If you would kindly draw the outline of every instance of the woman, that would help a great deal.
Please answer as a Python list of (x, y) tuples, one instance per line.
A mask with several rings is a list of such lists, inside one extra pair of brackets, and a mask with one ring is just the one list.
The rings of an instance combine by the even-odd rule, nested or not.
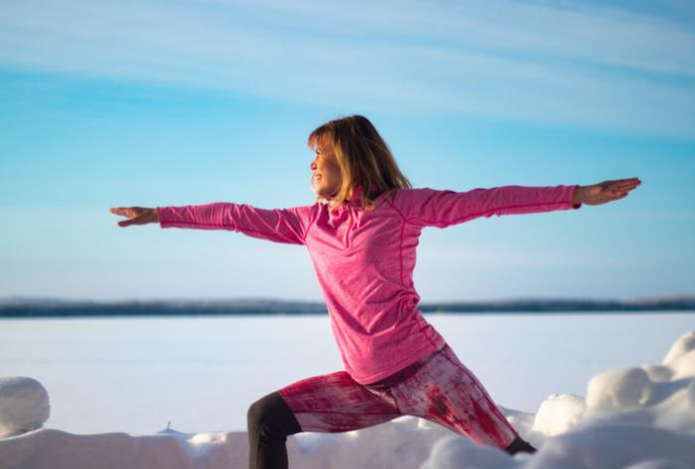
[(425, 188), (414, 189), (398, 167), (386, 143), (368, 119), (357, 115), (329, 121), (309, 134), (308, 145), (317, 153), (311, 164), (311, 185), (317, 197), (314, 204), (283, 209), (260, 209), (248, 205), (221, 202), (196, 206), (143, 208), (138, 207), (112, 208), (113, 213), (128, 217), (119, 227), (157, 222), (164, 228), (226, 229), (277, 242), (305, 245), (311, 257), (328, 307), (331, 326), (346, 370), (307, 378), (279, 389), (254, 402), (248, 410), (249, 460), (251, 468), (288, 468), (286, 437), (299, 432), (343, 432), (376, 425), (406, 414), (434, 421), (468, 437), (480, 445), (494, 446), (511, 454), (536, 450), (519, 436), (499, 410), (477, 378), (460, 360), (417, 308), (420, 300), (412, 281), (419, 235), (425, 226), (442, 228), (482, 217), (579, 209), (582, 204), (598, 205), (626, 197), (641, 181), (637, 178), (609, 181), (590, 186), (564, 185), (545, 187), (507, 186), (463, 192)]

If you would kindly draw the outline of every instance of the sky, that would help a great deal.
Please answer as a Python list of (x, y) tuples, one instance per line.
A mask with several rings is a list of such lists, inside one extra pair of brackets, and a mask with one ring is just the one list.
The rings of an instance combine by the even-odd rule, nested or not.
[(0, 10), (0, 295), (102, 300), (265, 298), (319, 301), (323, 298), (305, 247), (256, 239), (228, 231), (162, 229), (157, 225), (120, 228), (109, 207), (187, 205), (227, 201), (272, 209), (313, 203), (309, 165), (314, 157), (305, 143), (310, 131), (328, 120), (353, 114), (367, 115), (389, 144), (399, 165), (414, 186), (461, 191), (507, 185), (544, 186), (592, 183), (639, 176), (643, 183), (622, 201), (571, 211), (483, 218), (443, 229), (427, 228), (421, 236), (414, 282), (423, 302), (540, 298), (633, 299), (695, 294), (695, 35), (695, 4), (687, 1), (391, 1), (317, 2), (290, 0), (242, 2), (219, 0), (64, 1), (4, 0)]

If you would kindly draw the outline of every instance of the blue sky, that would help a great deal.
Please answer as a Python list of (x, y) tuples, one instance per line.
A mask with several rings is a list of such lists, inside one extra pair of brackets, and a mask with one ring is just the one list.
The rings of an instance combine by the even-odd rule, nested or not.
[(0, 4), (0, 246), (0, 296), (15, 295), (113, 300), (133, 299), (269, 297), (283, 299), (322, 300), (308, 254), (302, 247), (272, 243), (225, 231), (162, 230), (157, 226), (119, 228), (108, 207), (182, 205), (227, 201), (272, 208), (312, 203), (308, 169), (312, 156), (305, 144), (309, 132), (326, 120), (356, 113), (368, 116), (389, 143), (403, 171), (415, 186), (459, 190), (506, 185), (592, 184), (611, 179), (640, 177), (644, 183), (625, 199), (608, 205), (533, 215), (483, 218), (442, 230), (430, 228), (422, 234), (414, 280), (423, 301), (476, 300), (538, 297), (627, 299), (695, 293), (695, 23), (695, 6), (689, 1), (574, 2), (570, 1), (358, 2), (258, 1), (6, 1)]

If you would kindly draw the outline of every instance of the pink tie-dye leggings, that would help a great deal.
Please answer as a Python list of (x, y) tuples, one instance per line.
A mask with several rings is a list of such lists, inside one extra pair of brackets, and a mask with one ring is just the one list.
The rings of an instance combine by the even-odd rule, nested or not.
[(444, 425), (453, 431), (467, 436), (479, 445), (486, 445), (504, 449), (519, 435), (498, 409), (482, 385), (470, 370), (461, 363), (451, 348), (446, 343), (443, 348), (401, 371), (377, 383), (365, 385), (359, 384), (344, 371), (302, 379), (278, 391), (294, 414), (303, 432), (341, 432), (354, 430), (379, 424), (404, 415), (413, 415)]

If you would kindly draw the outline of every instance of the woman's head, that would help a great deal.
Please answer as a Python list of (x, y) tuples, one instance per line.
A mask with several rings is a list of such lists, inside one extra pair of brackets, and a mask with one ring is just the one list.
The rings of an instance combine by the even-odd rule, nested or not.
[(373, 200), (383, 193), (396, 189), (412, 187), (409, 181), (400, 171), (388, 146), (368, 119), (359, 114), (330, 121), (316, 128), (310, 135), (307, 142), (309, 147), (316, 152), (316, 157), (310, 167), (312, 171), (312, 186), (318, 198), (330, 199), (331, 209), (351, 199), (353, 190), (356, 186), (361, 185), (361, 202), (363, 207), (371, 208)]

